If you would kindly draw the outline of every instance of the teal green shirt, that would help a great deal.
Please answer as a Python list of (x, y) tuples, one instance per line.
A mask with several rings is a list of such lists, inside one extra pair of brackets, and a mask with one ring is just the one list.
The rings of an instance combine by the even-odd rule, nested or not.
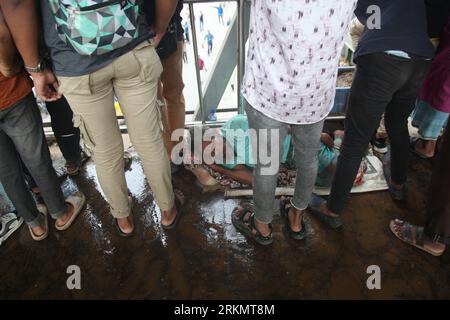
[[(253, 160), (251, 144), (249, 132), (249, 128), (247, 116), (243, 115), (237, 115), (226, 122), (221, 128), (221, 132), (225, 140), (234, 147), (234, 159), (224, 159), (225, 163), (220, 165), (228, 169), (233, 169), (237, 164), (242, 164), (252, 168), (255, 166)], [(289, 135), (284, 139), (283, 146), (283, 152), (281, 160), (281, 163), (285, 163), (287, 160), (291, 143), (291, 135)]]

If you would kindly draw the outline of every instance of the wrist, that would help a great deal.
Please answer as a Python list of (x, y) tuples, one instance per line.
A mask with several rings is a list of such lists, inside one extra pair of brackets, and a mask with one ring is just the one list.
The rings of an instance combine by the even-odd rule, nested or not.
[(26, 71), (32, 75), (42, 74), (44, 72), (45, 68), (45, 64), (43, 59), (41, 59), (40, 62), (33, 66), (29, 66), (25, 65), (24, 67)]

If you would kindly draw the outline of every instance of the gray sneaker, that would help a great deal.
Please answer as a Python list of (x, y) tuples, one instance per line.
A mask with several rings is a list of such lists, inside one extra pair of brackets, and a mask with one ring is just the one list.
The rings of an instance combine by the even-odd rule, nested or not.
[(15, 212), (11, 212), (3, 215), (0, 218), (0, 245), (10, 237), (14, 232), (20, 228), (24, 221), (22, 217), (18, 217)]

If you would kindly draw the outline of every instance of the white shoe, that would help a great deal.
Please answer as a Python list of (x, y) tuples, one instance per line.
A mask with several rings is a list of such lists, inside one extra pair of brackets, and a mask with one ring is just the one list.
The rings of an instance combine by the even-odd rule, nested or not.
[(86, 199), (83, 193), (79, 192), (75, 192), (75, 193), (71, 195), (66, 199), (66, 203), (67, 203), (73, 206), (74, 211), (72, 215), (69, 219), (64, 225), (60, 226), (55, 222), (55, 228), (60, 231), (63, 231), (68, 229), (76, 218), (83, 208), (86, 202)]
[(48, 216), (48, 211), (46, 206), (42, 204), (37, 204), (37, 208), (39, 212), (43, 215), (44, 215), (44, 221), (45, 233), (39, 236), (36, 236), (30, 226), (29, 229), (30, 233), (34, 241), (41, 241), (48, 237), (49, 230), (48, 225), (48, 221), (47, 214)]
[(16, 214), (11, 212), (3, 215), (0, 218), (0, 245), (13, 233), (22, 225), (24, 221), (22, 217), (18, 217)]

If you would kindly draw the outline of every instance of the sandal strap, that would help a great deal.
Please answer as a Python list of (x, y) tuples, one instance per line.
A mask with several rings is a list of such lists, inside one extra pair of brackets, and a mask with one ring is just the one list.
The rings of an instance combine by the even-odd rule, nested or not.
[(251, 229), (256, 231), (256, 236), (263, 240), (268, 240), (272, 239), (272, 228), (270, 223), (269, 225), (270, 231), (269, 235), (265, 236), (261, 234), (261, 233), (257, 228), (255, 224), (255, 215), (253, 212), (248, 222)]
[(247, 208), (243, 207), (240, 209), (236, 210), (234, 214), (235, 214), (237, 218), (240, 222), (248, 224), (250, 220), (246, 221), (244, 221), (244, 219), (248, 213), (251, 213), (253, 216), (253, 212)]
[(416, 226), (412, 224), (407, 222), (401, 221), (401, 223), (397, 223), (400, 228), (401, 228), (400, 235), (407, 240), (416, 245), (423, 246), (424, 244), (424, 228), (421, 226)]

